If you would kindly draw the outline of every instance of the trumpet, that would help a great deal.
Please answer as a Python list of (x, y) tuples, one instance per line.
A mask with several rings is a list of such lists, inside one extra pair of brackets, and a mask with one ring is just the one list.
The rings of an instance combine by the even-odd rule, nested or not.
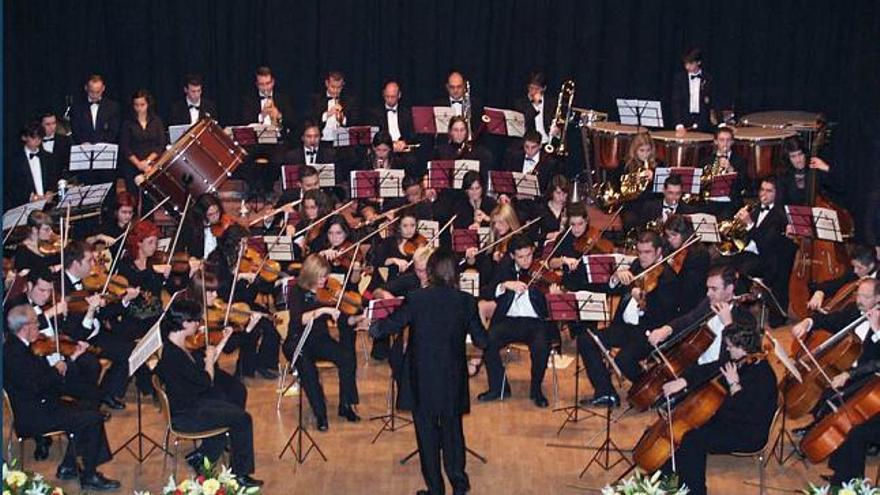
[(551, 126), (557, 128), (558, 134), (551, 137), (549, 142), (545, 146), (545, 151), (550, 154), (555, 154), (558, 156), (568, 156), (568, 151), (566, 137), (568, 126), (572, 119), (573, 111), (573, 101), (575, 93), (575, 83), (571, 80), (566, 80), (562, 85), (557, 100), (557, 104), (553, 120)]

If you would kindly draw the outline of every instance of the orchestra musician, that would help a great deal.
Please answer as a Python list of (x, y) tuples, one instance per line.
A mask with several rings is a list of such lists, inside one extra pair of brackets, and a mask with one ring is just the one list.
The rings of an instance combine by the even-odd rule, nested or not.
[(256, 93), (250, 91), (242, 99), (238, 120), (239, 124), (255, 123), (285, 129), (285, 123), (291, 119), (293, 115), (292, 107), (286, 94), (275, 89), (276, 81), (270, 67), (262, 66), (255, 69), (255, 83)]
[[(788, 308), (789, 280), (797, 247), (785, 234), (787, 220), (783, 205), (777, 201), (777, 180), (773, 177), (765, 177), (760, 184), (757, 208), (741, 208), (734, 217), (744, 225), (748, 232), (746, 239), (748, 243), (742, 252), (737, 255), (734, 260), (738, 267), (738, 271), (745, 276), (762, 278), (777, 298), (782, 308)], [(769, 316), (769, 324), (774, 327), (784, 324), (785, 317), (772, 310)]]
[(291, 316), (288, 333), (282, 347), (285, 357), (290, 360), (306, 328), (311, 328), (301, 353), (295, 363), (302, 386), (316, 419), (318, 431), (327, 431), (329, 427), (324, 394), (316, 365), (316, 360), (329, 360), (337, 367), (339, 376), (339, 398), (338, 415), (350, 422), (356, 422), (361, 419), (352, 407), (359, 402), (356, 378), (356, 353), (331, 337), (328, 328), (330, 319), (340, 324), (344, 319), (352, 328), (362, 320), (364, 316), (347, 316), (334, 307), (336, 301), (330, 301), (330, 306), (319, 300), (319, 291), (326, 288), (331, 268), (330, 263), (320, 255), (312, 254), (305, 259), (295, 286), (290, 293), (288, 304)]
[(13, 265), (16, 271), (20, 271), (28, 269), (43, 269), (57, 271), (60, 267), (60, 241), (53, 229), (54, 222), (49, 214), (39, 210), (33, 210), (28, 215), (25, 227), (27, 231), (27, 237), (16, 247), (13, 261)]
[[(262, 486), (263, 482), (251, 476), (255, 468), (253, 446), (253, 428), (252, 419), (239, 398), (233, 399), (218, 384), (218, 377), (221, 371), (216, 364), (223, 346), (207, 345), (203, 354), (189, 351), (187, 341), (201, 331), (202, 315), (198, 304), (188, 300), (175, 300), (161, 322), (160, 328), (165, 345), (155, 372), (160, 377), (167, 395), (175, 427), (181, 431), (203, 431), (218, 428), (229, 428), (229, 442), (231, 453), (231, 469), (239, 484), (244, 487)], [(221, 456), (227, 444), (227, 435), (221, 434), (203, 440), (198, 448), (186, 456), (187, 462), (197, 474), (202, 471), (205, 458), (213, 463)], [(228, 338), (233, 329), (227, 327), (224, 331), (224, 337)]]
[(624, 211), (622, 214), (624, 230), (628, 232), (633, 229), (642, 228), (652, 222), (664, 223), (673, 215), (685, 215), (696, 212), (692, 206), (682, 201), (683, 191), (683, 185), (681, 176), (677, 174), (670, 174), (664, 181), (662, 198), (649, 198), (642, 203), (641, 207), (631, 212)]
[[(627, 379), (634, 381), (643, 373), (639, 363), (651, 350), (645, 330), (674, 317), (677, 312), (680, 282), (668, 264), (653, 268), (666, 253), (663, 239), (655, 232), (647, 231), (640, 234), (636, 245), (638, 257), (628, 268), (622, 266), (611, 276), (606, 292), (624, 294), (610, 325), (604, 330), (597, 332), (597, 336), (604, 347), (620, 349), (614, 359), (617, 366)], [(587, 370), (587, 375), (595, 390), (594, 398), (583, 400), (584, 405), (610, 407), (619, 406), (620, 399), (612, 383), (610, 373), (600, 349), (592, 337), (581, 335), (578, 339), (578, 348)], [(635, 282), (635, 277), (649, 269), (658, 273), (655, 287), (651, 291), (649, 285)], [(649, 276), (641, 276), (647, 280)]]
[(706, 212), (713, 214), (720, 219), (732, 217), (736, 210), (742, 207), (742, 195), (751, 195), (753, 189), (747, 174), (747, 165), (744, 158), (732, 152), (734, 141), (734, 132), (732, 128), (727, 126), (720, 126), (714, 132), (714, 154), (702, 163), (703, 172), (705, 176), (706, 171), (717, 166), (718, 171), (722, 174), (735, 174), (731, 187), (729, 196), (708, 197), (708, 204), (704, 205)]
[(307, 227), (330, 212), (333, 205), (331, 198), (320, 189), (314, 189), (303, 192), (303, 199), (300, 205), (299, 220), (297, 224), (292, 227), (288, 226), (288, 235), (292, 235), (294, 246), (294, 258), (301, 261), (308, 254), (309, 244), (321, 234), (322, 228), (320, 224), (314, 225), (307, 230)]
[(784, 147), (787, 158), (787, 165), (779, 175), (778, 182), (781, 194), (785, 204), (802, 205), (809, 205), (808, 171), (812, 170), (816, 177), (816, 183), (819, 191), (827, 191), (832, 190), (832, 183), (830, 175), (830, 165), (819, 156), (808, 156), (803, 143), (797, 138), (785, 141)]
[(69, 170), (70, 154), (72, 141), (69, 135), (58, 132), (58, 117), (56, 113), (50, 111), (43, 113), (40, 117), (40, 124), (43, 130), (42, 145), (43, 150), (53, 155), (59, 170), (63, 174)]
[(490, 215), (497, 205), (495, 199), (487, 195), (485, 184), (479, 172), (469, 171), (462, 177), (462, 189), (466, 196), (459, 199), (453, 209), (453, 213), (456, 217), (452, 227), (457, 229), (466, 228), (477, 228), (489, 224), (491, 219)]
[[(621, 180), (624, 174), (635, 174), (647, 185), (640, 195), (624, 204), (624, 209), (621, 214), (621, 218), (624, 224), (631, 227), (638, 223), (640, 215), (649, 217), (653, 219), (659, 217), (659, 214), (654, 215), (654, 204), (651, 204), (655, 196), (652, 192), (653, 186), (654, 171), (659, 167), (664, 167), (663, 163), (657, 159), (655, 143), (648, 132), (640, 132), (631, 140), (626, 154), (619, 165), (609, 173), (609, 180), (616, 191), (621, 191)], [(651, 208), (647, 213), (643, 212), (646, 208)], [(679, 197), (674, 203), (677, 207)]]
[[(751, 356), (762, 356), (762, 333), (757, 327), (756, 321), (750, 317), (738, 317), (723, 328), (723, 344), (729, 357), (719, 369), (727, 395), (720, 408), (706, 424), (685, 434), (680, 445), (674, 452), (676, 471), (681, 484), (687, 487), (692, 494), (701, 495), (708, 493), (706, 483), (706, 462), (708, 454), (728, 454), (732, 452), (751, 452), (759, 449), (766, 444), (774, 415), (777, 409), (778, 393), (775, 374), (767, 359), (760, 357), (753, 362), (745, 359)], [(671, 459), (662, 469), (667, 474), (673, 473)], [(695, 383), (691, 390), (696, 390), (702, 383)]]
[(502, 383), (505, 372), (500, 353), (504, 347), (514, 342), (526, 343), (530, 348), (531, 370), (530, 398), (538, 408), (546, 408), (549, 404), (542, 390), (542, 384), (549, 358), (553, 327), (547, 321), (548, 311), (544, 294), (533, 284), (528, 284), (535, 246), (525, 234), (516, 234), (509, 240), (508, 255), (498, 267), (493, 282), (496, 306), (490, 327), (488, 343), (484, 352), (489, 388), (478, 396), (479, 401), (493, 401), (510, 395), (509, 382), (502, 387)]
[(399, 213), (399, 219), (394, 229), (394, 235), (385, 238), (373, 253), (372, 263), (373, 267), (388, 267), (388, 276), (387, 281), (391, 281), (399, 275), (405, 272), (409, 265), (415, 249), (427, 243), (427, 239), (418, 233), (418, 218), (415, 210), (411, 208), (406, 208)]
[[(686, 313), (699, 303), (705, 292), (705, 282), (711, 262), (709, 252), (700, 241), (689, 245), (685, 250), (670, 261), (679, 278), (679, 288), (681, 292), (679, 312)], [(680, 249), (694, 234), (694, 229), (690, 220), (680, 215), (673, 215), (663, 224), (664, 234), (671, 252)], [(677, 266), (675, 261), (681, 256), (682, 260)]]
[(91, 235), (85, 239), (90, 244), (95, 245), (96, 243), (105, 245), (109, 249), (112, 256), (116, 255), (121, 246), (121, 239), (133, 218), (137, 203), (135, 195), (126, 191), (116, 194), (115, 203), (107, 215), (103, 216), (98, 233)]
[(121, 119), (120, 108), (117, 102), (104, 96), (106, 87), (103, 77), (99, 74), (94, 74), (89, 76), (84, 88), (86, 94), (84, 98), (74, 104), (70, 114), (72, 136), (75, 144), (92, 143), (117, 143)]
[(727, 266), (713, 266), (709, 271), (706, 280), (706, 296), (694, 308), (648, 333), (648, 340), (651, 345), (658, 346), (664, 341), (689, 329), (695, 330), (695, 324), (711, 315), (704, 325), (714, 334), (713, 342), (699, 357), (694, 365), (687, 368), (680, 377), (663, 385), (663, 391), (668, 395), (679, 392), (687, 387), (702, 383), (716, 372), (728, 360), (727, 347), (723, 345), (723, 329), (734, 322), (751, 316), (744, 307), (733, 303), (739, 276), (734, 268)]
[(179, 240), (181, 250), (198, 259), (205, 259), (218, 247), (218, 240), (227, 227), (235, 223), (235, 219), (225, 212), (223, 204), (215, 193), (207, 193), (198, 198), (194, 198), (195, 202), (190, 207), (185, 220), (186, 224), (182, 230)]
[(561, 165), (554, 156), (544, 152), (542, 144), (542, 137), (537, 131), (531, 130), (524, 134), (521, 150), (508, 154), (504, 169), (505, 170), (538, 176), (539, 191), (546, 191), (552, 178), (562, 173)]
[(494, 170), (494, 159), (492, 153), (485, 147), (478, 143), (469, 141), (473, 137), (469, 134), (467, 124), (463, 117), (455, 116), (449, 120), (448, 135), (448, 142), (439, 144), (435, 147), (432, 159), (445, 160), (465, 159), (476, 160), (480, 162), (480, 172), (483, 177), (487, 179), (489, 170)]
[(536, 131), (541, 139), (539, 145), (546, 144), (550, 139), (555, 110), (554, 101), (546, 97), (547, 82), (545, 74), (541, 72), (531, 72), (526, 81), (526, 97), (514, 99), (513, 108), (524, 115), (526, 131)]
[(462, 73), (457, 70), (453, 70), (448, 73), (445, 87), (447, 95), (434, 101), (434, 105), (438, 106), (451, 107), (454, 115), (462, 117), (466, 121), (471, 122), (471, 131), (475, 131), (478, 124), (478, 120), (482, 114), (482, 107), (479, 98), (469, 94), (470, 102), (470, 112), (467, 113), (466, 103), (467, 83)]
[(427, 286), (407, 292), (405, 304), (371, 330), (374, 338), (401, 333), (408, 326), (408, 341), (404, 363), (412, 379), (409, 389), (414, 401), (412, 407), (422, 474), (428, 489), (417, 491), (422, 495), (445, 494), (445, 485), (441, 472), (441, 458), (454, 493), (463, 494), (470, 490), (470, 482), (465, 470), (466, 447), (461, 417), (470, 410), (466, 356), (466, 336), (470, 335), (475, 345), (484, 346), (488, 337), (480, 324), (473, 298), (459, 290), (455, 259), (449, 254), (438, 252), (429, 257), (426, 268)]
[(703, 56), (701, 50), (693, 48), (682, 55), (681, 60), (684, 70), (675, 74), (671, 99), (671, 109), (672, 121), (677, 132), (683, 132), (687, 130), (700, 130), (708, 132), (713, 125), (711, 121), (715, 106), (714, 87), (712, 79), (703, 69)]
[(336, 139), (338, 128), (354, 125), (357, 121), (357, 100), (348, 93), (343, 93), (345, 85), (345, 77), (342, 71), (332, 70), (327, 73), (324, 82), (324, 92), (312, 95), (310, 106), (310, 117), (316, 122), (320, 122), (321, 132), (321, 140), (326, 146), (333, 147)]
[[(6, 314), (7, 336), (4, 347), (4, 388), (9, 397), (14, 415), (14, 426), (17, 433), (25, 437), (36, 437), (48, 432), (61, 430), (74, 435), (75, 442), (70, 442), (66, 453), (56, 472), (56, 477), (63, 480), (79, 479), (81, 488), (85, 490), (103, 491), (119, 489), (120, 485), (118, 481), (105, 477), (96, 468), (112, 459), (104, 427), (104, 417), (97, 410), (73, 406), (61, 401), (68, 368), (66, 361), (60, 360), (51, 365), (44, 359), (36, 356), (29, 347), (39, 337), (38, 318), (29, 305), (20, 305), (10, 309)], [(74, 362), (86, 351), (87, 345), (79, 344), (72, 358)], [(81, 468), (77, 462), (77, 455), (83, 460)]]
[(373, 110), (370, 120), (371, 125), (378, 126), (380, 131), (388, 132), (393, 142), (393, 150), (404, 164), (404, 168), (408, 169), (418, 161), (415, 153), (410, 152), (410, 145), (417, 144), (417, 137), (415, 133), (411, 108), (401, 103), (402, 91), (398, 81), (392, 79), (385, 82), (382, 89), (383, 104), (378, 108)]
[(843, 275), (837, 278), (815, 284), (814, 291), (807, 305), (808, 309), (812, 311), (819, 311), (827, 299), (833, 298), (844, 286), (866, 277), (878, 279), (878, 263), (875, 251), (871, 246), (856, 244), (851, 250), (851, 269), (846, 271)]
[[(553, 176), (544, 192), (544, 201), (537, 205), (534, 215), (542, 219), (537, 223), (536, 236), (542, 245), (551, 244), (561, 235), (567, 222), (567, 207), (571, 193), (572, 186), (570, 180), (564, 175)], [(533, 217), (530, 215), (523, 218)]]
[(177, 98), (172, 102), (170, 110), (170, 117), (168, 121), (169, 125), (192, 125), (204, 118), (219, 119), (216, 105), (213, 101), (203, 96), (203, 80), (201, 75), (195, 74), (188, 74), (184, 79), (183, 89), (184, 99)]
[(132, 113), (124, 121), (120, 130), (119, 145), (121, 175), (126, 181), (126, 187), (128, 191), (134, 193), (138, 191), (135, 179), (136, 174), (149, 174), (158, 159), (163, 153), (168, 142), (168, 137), (164, 123), (154, 110), (154, 103), (150, 93), (142, 89), (134, 92), (131, 98)]
[(49, 199), (56, 188), (62, 172), (53, 154), (46, 151), (42, 148), (42, 136), (43, 130), (39, 123), (32, 123), (23, 127), (19, 132), (22, 148), (17, 148), (10, 154), (4, 170), (4, 181), (7, 187), (4, 187), (4, 207), (7, 209), (40, 199)]

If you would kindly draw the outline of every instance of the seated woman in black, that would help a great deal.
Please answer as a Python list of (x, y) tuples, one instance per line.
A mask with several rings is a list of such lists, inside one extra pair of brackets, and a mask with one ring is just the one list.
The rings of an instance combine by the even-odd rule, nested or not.
[(132, 221), (137, 204), (135, 196), (127, 192), (121, 192), (117, 194), (115, 204), (108, 216), (102, 219), (99, 232), (86, 238), (87, 242), (93, 245), (97, 250), (101, 244), (109, 247), (111, 257), (116, 255), (122, 243), (120, 242), (129, 223)]
[(459, 199), (454, 208), (453, 214), (457, 215), (453, 224), (454, 228), (459, 229), (472, 227), (487, 226), (490, 222), (490, 214), (495, 208), (497, 203), (494, 199), (486, 195), (486, 189), (479, 172), (471, 171), (465, 174), (462, 181), (462, 188), (465, 193), (465, 197)]
[(377, 268), (382, 267), (388, 267), (387, 282), (392, 280), (405, 271), (409, 267), (415, 248), (419, 247), (417, 240), (421, 237), (417, 230), (418, 224), (417, 216), (413, 210), (409, 208), (400, 212), (400, 218), (394, 226), (394, 234), (387, 237), (380, 243), (374, 254), (372, 265)]
[(35, 210), (29, 213), (26, 224), (27, 237), (17, 246), (13, 260), (13, 266), (16, 271), (39, 268), (56, 271), (60, 268), (60, 255), (50, 245), (55, 237), (52, 218), (45, 212)]
[(300, 354), (294, 362), (304, 391), (314, 414), (320, 431), (327, 431), (328, 425), (325, 398), (316, 365), (316, 360), (329, 360), (337, 366), (339, 377), (339, 401), (338, 412), (340, 416), (351, 422), (358, 422), (360, 418), (352, 407), (359, 402), (355, 372), (356, 356), (353, 351), (331, 337), (328, 328), (328, 320), (332, 319), (338, 323), (345, 321), (350, 325), (357, 325), (364, 317), (344, 316), (333, 306), (324, 305), (318, 300), (317, 291), (326, 287), (331, 268), (329, 262), (319, 255), (313, 254), (306, 258), (295, 286), (290, 293), (288, 303), (290, 314), (295, 316), (290, 319), (288, 334), (283, 344), (283, 351), (287, 359), (291, 360), (298, 343), (306, 328), (310, 327), (310, 331)]
[[(216, 365), (222, 346), (206, 346), (203, 357), (188, 350), (187, 339), (198, 333), (201, 322), (201, 313), (198, 304), (187, 300), (177, 300), (172, 305), (160, 324), (161, 331), (165, 345), (156, 370), (163, 383), (169, 402), (173, 426), (180, 431), (201, 431), (218, 428), (228, 427), (231, 450), (231, 468), (241, 485), (248, 487), (262, 485), (262, 481), (249, 476), (254, 471), (253, 430), (252, 419), (242, 404), (229, 400), (224, 392), (217, 387), (216, 378), (219, 370)], [(227, 443), (226, 435), (221, 434), (202, 441), (200, 447), (185, 457), (196, 472), (201, 470), (205, 458), (214, 463), (223, 452)], [(223, 337), (228, 338), (232, 332), (232, 328), (225, 328)]]

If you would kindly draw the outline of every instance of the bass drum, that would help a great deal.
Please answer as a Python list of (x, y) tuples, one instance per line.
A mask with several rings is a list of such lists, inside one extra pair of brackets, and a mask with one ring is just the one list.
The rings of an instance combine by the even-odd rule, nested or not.
[(180, 212), (184, 207), (189, 195), (194, 201), (205, 193), (216, 193), (220, 187), (242, 163), (247, 153), (244, 149), (236, 144), (213, 120), (203, 119), (192, 126), (169, 148), (163, 154), (151, 172), (145, 176), (142, 186), (157, 203), (167, 197), (174, 210)]

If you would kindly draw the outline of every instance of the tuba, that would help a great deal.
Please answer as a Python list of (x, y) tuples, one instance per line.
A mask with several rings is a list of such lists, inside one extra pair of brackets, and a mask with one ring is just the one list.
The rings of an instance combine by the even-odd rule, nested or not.
[(551, 127), (555, 127), (558, 131), (558, 135), (551, 136), (550, 140), (545, 146), (545, 151), (549, 154), (554, 154), (561, 157), (569, 155), (566, 140), (567, 131), (569, 124), (572, 120), (573, 110), (573, 103), (575, 92), (575, 83), (571, 80), (566, 80), (562, 85), (559, 93), (555, 112)]

